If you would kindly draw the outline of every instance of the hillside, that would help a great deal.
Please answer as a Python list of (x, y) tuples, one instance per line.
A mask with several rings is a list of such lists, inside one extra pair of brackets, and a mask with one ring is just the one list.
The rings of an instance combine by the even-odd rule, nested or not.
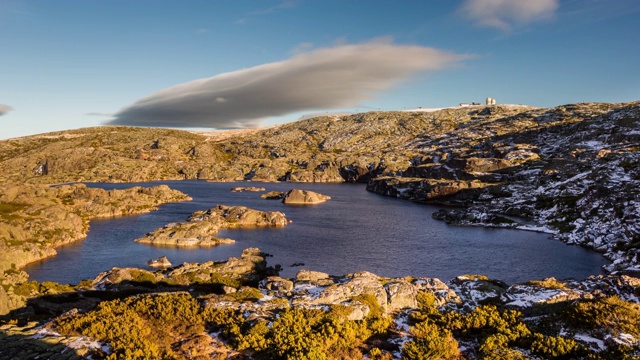
[(407, 145), (426, 136), (443, 135), (474, 119), (476, 110), (461, 108), (443, 110), (431, 113), (417, 112), (374, 112), (338, 117), (319, 117), (260, 130), (245, 132), (221, 138), (177, 130), (121, 127), (98, 127), (51, 133), (0, 141), (0, 180), (7, 182), (54, 183), (77, 181), (91, 181), (126, 182), (171, 179), (203, 179), (221, 181), (243, 180), (272, 181), (367, 181), (371, 174), (394, 174), (410, 165), (409, 160), (420, 153)]

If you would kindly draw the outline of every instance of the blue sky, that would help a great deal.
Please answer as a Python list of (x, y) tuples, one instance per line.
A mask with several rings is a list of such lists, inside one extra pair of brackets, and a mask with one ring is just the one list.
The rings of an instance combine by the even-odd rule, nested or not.
[(84, 0), (40, 1), (0, 0), (0, 139), (105, 124), (199, 128), (238, 128), (268, 125), (294, 120), (311, 113), (393, 110), (453, 106), (461, 102), (482, 101), (489, 95), (501, 103), (514, 103), (545, 107), (584, 101), (617, 102), (640, 100), (640, 21), (640, 0), (583, 0), (337, 1), (330, 0), (252, 1), (94, 1)]

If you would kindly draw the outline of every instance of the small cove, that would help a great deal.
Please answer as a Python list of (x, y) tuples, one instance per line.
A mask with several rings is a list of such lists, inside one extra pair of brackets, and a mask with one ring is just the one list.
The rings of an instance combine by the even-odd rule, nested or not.
[[(601, 255), (591, 250), (567, 245), (544, 234), (517, 230), (449, 226), (430, 217), (439, 207), (390, 198), (367, 192), (362, 184), (284, 183), (216, 183), (201, 181), (164, 181), (144, 184), (86, 184), (107, 189), (164, 184), (189, 194), (194, 201), (162, 205), (157, 211), (146, 214), (108, 219), (98, 219), (90, 221), (90, 230), (86, 239), (57, 249), (58, 256), (29, 265), (25, 269), (35, 281), (53, 281), (73, 284), (114, 267), (146, 267), (147, 260), (165, 255), (175, 265), (185, 262), (201, 262), (239, 256), (243, 248), (256, 247), (274, 256), (267, 259), (269, 265), (282, 264), (282, 277), (292, 277), (302, 268), (321, 271), (336, 275), (365, 270), (387, 277), (410, 276), (437, 277), (446, 281), (460, 274), (471, 273), (482, 274), (511, 283), (554, 276), (558, 278), (581, 278), (602, 273), (601, 266), (608, 262)], [(284, 212), (293, 222), (284, 228), (264, 228), (222, 231), (217, 236), (235, 239), (235, 244), (193, 249), (158, 247), (135, 243), (133, 239), (171, 222), (182, 221), (194, 211), (208, 209), (217, 204), (242, 205), (261, 210)], [(316, 191), (333, 197), (328, 202), (313, 206), (288, 206), (278, 201), (261, 199), (258, 192), (233, 193), (229, 190), (236, 186), (264, 186), (266, 190), (285, 191), (295, 187)], [(290, 267), (297, 263), (305, 263), (300, 267)]]

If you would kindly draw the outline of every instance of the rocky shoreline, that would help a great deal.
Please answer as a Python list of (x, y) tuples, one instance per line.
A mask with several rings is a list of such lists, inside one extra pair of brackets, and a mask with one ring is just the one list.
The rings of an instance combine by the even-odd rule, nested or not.
[[(631, 103), (621, 106), (578, 104), (550, 109), (533, 110), (490, 121), (481, 118), (467, 123), (446, 136), (417, 140), (415, 146), (422, 154), (412, 159), (412, 165), (396, 176), (378, 177), (369, 180), (367, 191), (414, 201), (457, 207), (439, 211), (433, 217), (454, 225), (502, 227), (553, 233), (554, 237), (569, 244), (578, 244), (600, 252), (613, 263), (605, 268), (606, 272), (640, 276), (640, 183), (637, 133), (640, 127), (640, 103)], [(502, 110), (498, 107), (485, 109), (498, 115)], [(520, 218), (538, 225), (525, 224), (513, 219)], [(511, 131), (514, 127), (523, 129), (518, 132)]]
[[(640, 321), (640, 279), (621, 275), (593, 276), (580, 281), (548, 279), (513, 285), (479, 275), (461, 275), (447, 282), (432, 278), (385, 278), (366, 271), (339, 276), (303, 269), (293, 278), (280, 278), (276, 269), (266, 265), (265, 254), (254, 248), (244, 250), (241, 256), (220, 262), (188, 263), (152, 272), (133, 268), (115, 268), (79, 285), (77, 290), (49, 291), (55, 297), (43, 297), (33, 294), (27, 307), (13, 314), (14, 318), (28, 318), (36, 313), (49, 319), (45, 325), (0, 326), (0, 356), (15, 356), (20, 352), (11, 344), (27, 336), (56, 344), (28, 350), (32, 356), (47, 354), (66, 348), (73, 348), (81, 358), (123, 354), (129, 345), (104, 333), (72, 328), (88, 317), (99, 323), (107, 319), (92, 318), (94, 312), (103, 312), (111, 306), (140, 303), (128, 311), (126, 316), (143, 316), (146, 310), (139, 301), (144, 300), (148, 307), (161, 298), (192, 302), (205, 313), (225, 314), (227, 320), (206, 320), (205, 331), (187, 327), (173, 340), (152, 339), (156, 349), (176, 349), (176, 344), (182, 344), (177, 358), (189, 358), (188, 354), (199, 353), (236, 359), (267, 355), (277, 350), (287, 354), (286, 345), (276, 342), (266, 349), (256, 343), (240, 344), (266, 323), (277, 324), (279, 318), (300, 311), (304, 316), (337, 317), (339, 323), (365, 327), (361, 331), (370, 335), (359, 341), (345, 343), (351, 354), (385, 355), (384, 359), (411, 358), (411, 349), (419, 344), (422, 334), (416, 329), (427, 324), (437, 325), (441, 334), (450, 334), (453, 352), (468, 358), (482, 358), (499, 351), (545, 359), (550, 353), (531, 345), (539, 338), (548, 342), (547, 349), (596, 359), (605, 358), (614, 354), (640, 355), (640, 332), (628, 328)], [(494, 320), (517, 324), (521, 340), (504, 342), (492, 351), (487, 345), (490, 339), (480, 333), (457, 330), (455, 325), (444, 320), (451, 317), (474, 317), (496, 316)], [(611, 311), (629, 311), (634, 312), (619, 323), (609, 325), (575, 317), (576, 312), (600, 304), (616, 307)], [(167, 313), (157, 313), (156, 317), (174, 316), (184, 310), (166, 308)], [(100, 299), (119, 293), (124, 295), (123, 303)], [(319, 328), (297, 336), (327, 336)], [(181, 339), (200, 336), (204, 341), (185, 343)], [(330, 346), (316, 348), (326, 357), (332, 351)], [(572, 345), (555, 349), (558, 341)], [(489, 322), (479, 328), (493, 329)], [(184, 320), (175, 318), (174, 327)], [(313, 349), (301, 348), (302, 354)], [(135, 346), (152, 346), (144, 342)], [(544, 335), (536, 335), (544, 327)], [(94, 306), (105, 301), (99, 309)]]

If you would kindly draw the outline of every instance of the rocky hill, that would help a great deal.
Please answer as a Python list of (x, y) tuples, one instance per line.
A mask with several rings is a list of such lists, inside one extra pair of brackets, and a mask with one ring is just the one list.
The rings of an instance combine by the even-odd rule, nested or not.
[(174, 179), (203, 179), (221, 181), (243, 180), (266, 181), (321, 181), (325, 182), (366, 181), (373, 175), (394, 174), (410, 165), (409, 160), (419, 154), (406, 146), (418, 137), (445, 134), (472, 119), (468, 109), (450, 109), (433, 113), (415, 112), (375, 112), (339, 117), (320, 117), (264, 129), (244, 132), (229, 136), (195, 134), (186, 131), (122, 127), (98, 127), (58, 132), (0, 141), (0, 180), (12, 182), (45, 183), (49, 184), (76, 181), (91, 181), (126, 182)]

